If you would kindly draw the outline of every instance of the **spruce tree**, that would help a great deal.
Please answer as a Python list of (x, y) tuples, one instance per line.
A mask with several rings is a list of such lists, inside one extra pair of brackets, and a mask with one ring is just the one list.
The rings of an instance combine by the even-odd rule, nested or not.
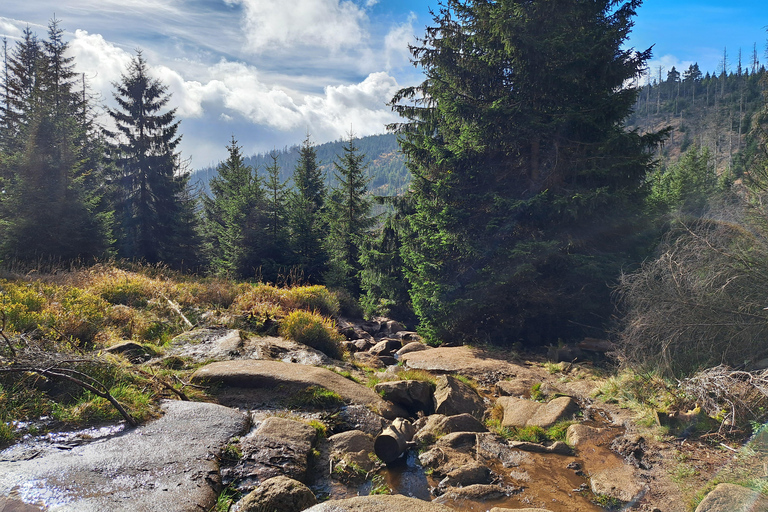
[(176, 266), (192, 264), (196, 257), (193, 250), (196, 244), (189, 241), (195, 235), (189, 220), (194, 214), (194, 202), (184, 200), (190, 175), (180, 169), (180, 157), (176, 150), (181, 139), (178, 131), (180, 122), (175, 119), (175, 109), (164, 110), (170, 99), (166, 86), (150, 76), (147, 64), (139, 50), (130, 63), (128, 70), (114, 86), (116, 91), (113, 95), (118, 105), (116, 109), (107, 109), (116, 127), (116, 131), (106, 133), (111, 140), (110, 156), (116, 169), (114, 196), (117, 234), (118, 255), (131, 259), (143, 260), (152, 263), (163, 262)]
[(421, 42), (412, 49), (414, 61), (427, 76), (421, 85), (400, 90), (393, 100), (393, 108), (406, 119), (397, 128), (413, 179), (411, 189), (416, 205), (404, 254), (414, 308), (420, 319), (420, 331), (431, 341), (555, 342), (559, 338), (598, 335), (611, 310), (608, 284), (631, 255), (632, 245), (620, 235), (633, 232), (644, 179), (652, 160), (648, 150), (660, 139), (655, 133), (645, 136), (624, 130), (623, 122), (634, 104), (636, 91), (625, 86), (644, 69), (651, 50), (640, 52), (624, 47), (639, 1), (595, 1), (445, 0)]
[(7, 195), (3, 201), (3, 254), (28, 261), (43, 257), (65, 260), (96, 257), (104, 254), (109, 244), (109, 212), (99, 209), (100, 191), (88, 177), (100, 174), (101, 164), (100, 149), (92, 118), (88, 116), (87, 98), (75, 89), (78, 85), (72, 57), (67, 57), (68, 45), (63, 39), (63, 32), (54, 18), (49, 25), (48, 39), (41, 43), (27, 30), (24, 38), (16, 47), (7, 66), (5, 103), (3, 111), (3, 145), (13, 166), (8, 180)]
[(325, 235), (325, 226), (323, 220), (323, 211), (325, 200), (325, 187), (323, 181), (323, 173), (318, 163), (315, 148), (308, 135), (300, 149), (299, 160), (293, 174), (294, 187), (288, 199), (290, 215), (291, 246), (294, 259), (294, 265), (303, 278), (311, 282), (319, 282), (325, 268), (327, 258), (322, 246), (322, 241)]
[(287, 221), (287, 201), (288, 197), (287, 184), (280, 177), (280, 167), (278, 161), (278, 153), (274, 151), (269, 154), (271, 162), (266, 168), (264, 214), (266, 218), (267, 230), (265, 239), (263, 277), (268, 281), (275, 282), (290, 262), (289, 229)]
[(337, 188), (331, 192), (327, 206), (328, 233), (325, 239), (325, 245), (329, 258), (329, 268), (325, 275), (325, 281), (329, 286), (346, 290), (356, 297), (360, 294), (360, 248), (375, 221), (371, 214), (371, 200), (366, 193), (369, 180), (366, 174), (365, 155), (359, 152), (354, 138), (351, 134), (349, 139), (343, 147), (343, 153), (338, 162), (334, 162), (335, 176), (339, 184)]
[(265, 232), (265, 224), (262, 211), (264, 199), (260, 181), (253, 170), (244, 163), (241, 149), (233, 136), (228, 148), (229, 158), (218, 167), (217, 174), (210, 182), (212, 197), (203, 199), (206, 221), (206, 232), (209, 239), (211, 267), (216, 272), (237, 277), (252, 277), (261, 265), (260, 254)]

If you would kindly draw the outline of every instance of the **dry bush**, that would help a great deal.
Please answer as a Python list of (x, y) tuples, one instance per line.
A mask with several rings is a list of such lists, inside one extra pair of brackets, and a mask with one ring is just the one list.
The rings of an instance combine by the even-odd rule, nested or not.
[(768, 357), (768, 310), (768, 295), (764, 286), (768, 279), (768, 228), (765, 223), (766, 216), (764, 210), (732, 207), (727, 211), (720, 211), (717, 216), (680, 224), (661, 245), (659, 257), (646, 263), (636, 272), (622, 276), (617, 292), (626, 312), (618, 346), (618, 354), (623, 363), (641, 371), (656, 370), (667, 376), (684, 377), (701, 369), (724, 364), (738, 368)]
[(721, 433), (727, 425), (729, 429), (746, 427), (750, 421), (762, 423), (768, 416), (768, 370), (751, 372), (743, 371), (735, 371), (725, 366), (718, 366), (700, 372), (681, 382), (681, 388), (684, 393), (689, 396), (711, 417), (721, 420)]

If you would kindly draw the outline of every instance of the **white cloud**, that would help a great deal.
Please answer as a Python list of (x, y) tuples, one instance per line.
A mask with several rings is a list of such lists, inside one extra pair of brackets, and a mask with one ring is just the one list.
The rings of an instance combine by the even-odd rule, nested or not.
[(244, 28), (250, 50), (259, 53), (272, 49), (282, 49), (300, 47), (318, 47), (335, 51), (361, 44), (368, 35), (364, 27), (368, 20), (366, 12), (350, 0), (295, 0), (291, 2), (281, 2), (273, 0), (224, 0), (228, 3), (244, 5), (246, 15)]
[(22, 36), (22, 31), (11, 19), (5, 18), (0, 17), (0, 35), (8, 37), (13, 39)]
[(401, 24), (393, 26), (385, 37), (384, 42), (384, 50), (386, 61), (386, 65), (388, 70), (409, 64), (411, 55), (409, 49), (409, 44), (415, 43), (415, 38), (413, 25), (417, 18), (416, 14), (411, 12), (407, 21)]
[(85, 73), (88, 82), (93, 90), (98, 93), (104, 98), (111, 98), (112, 83), (120, 80), (121, 75), (125, 73), (131, 60), (131, 54), (107, 41), (99, 34), (90, 34), (83, 30), (76, 30), (75, 37), (69, 42), (71, 54), (75, 57), (75, 62), (78, 72)]
[(652, 83), (659, 81), (659, 71), (661, 68), (661, 81), (667, 81), (667, 73), (674, 67), (681, 75), (695, 62), (691, 61), (681, 61), (678, 57), (668, 54), (661, 57), (647, 61), (647, 69), (645, 74), (641, 79), (641, 84), (647, 84), (649, 76)]
[(396, 121), (397, 117), (387, 105), (399, 87), (395, 79), (384, 71), (371, 74), (360, 84), (326, 87), (324, 97), (307, 97), (304, 104), (300, 108), (308, 122), (311, 132), (323, 135), (328, 139), (344, 137), (350, 130), (360, 137), (383, 132), (386, 124)]

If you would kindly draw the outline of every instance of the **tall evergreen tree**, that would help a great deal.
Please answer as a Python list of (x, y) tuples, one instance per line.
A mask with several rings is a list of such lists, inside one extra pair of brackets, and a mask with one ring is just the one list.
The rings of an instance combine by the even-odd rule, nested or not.
[(355, 144), (354, 136), (350, 135), (348, 142), (343, 146), (343, 154), (334, 165), (336, 171), (335, 175), (339, 185), (329, 196), (327, 215), (328, 234), (324, 241), (329, 258), (329, 268), (325, 276), (326, 283), (330, 286), (347, 290), (356, 298), (360, 292), (360, 248), (375, 221), (371, 214), (371, 200), (367, 193), (367, 185), (369, 181), (364, 163), (366, 156), (360, 152)]
[(190, 237), (194, 236), (189, 220), (194, 216), (193, 202), (183, 200), (188, 186), (189, 174), (180, 170), (180, 158), (176, 150), (181, 139), (178, 131), (180, 122), (175, 119), (175, 109), (163, 111), (171, 98), (166, 86), (150, 76), (146, 61), (139, 50), (130, 63), (128, 70), (114, 86), (116, 91), (113, 95), (118, 105), (117, 109), (107, 109), (115, 124), (116, 132), (106, 132), (112, 141), (110, 156), (117, 170), (115, 182), (115, 205), (119, 256), (153, 263), (162, 261), (175, 266), (193, 263), (196, 257), (191, 250), (196, 244), (190, 242)]
[(72, 57), (67, 57), (68, 45), (63, 39), (63, 32), (54, 18), (49, 25), (48, 38), (40, 44), (28, 30), (12, 56), (6, 77), (9, 91), (6, 95), (3, 128), (7, 135), (3, 140), (13, 166), (9, 187), (9, 196), (4, 202), (3, 254), (25, 260), (47, 257), (68, 260), (102, 255), (108, 246), (109, 213), (96, 209), (101, 197), (86, 178), (100, 171), (100, 157), (94, 152), (96, 135), (92, 121), (88, 116), (79, 114), (87, 110), (86, 99), (76, 91), (77, 81)]
[(263, 276), (266, 280), (274, 282), (290, 263), (289, 230), (287, 219), (287, 200), (288, 196), (287, 185), (280, 177), (280, 167), (278, 161), (278, 153), (274, 151), (269, 154), (271, 162), (266, 168), (264, 211), (266, 217), (267, 229), (265, 240)]
[(636, 91), (624, 85), (643, 71), (651, 50), (640, 52), (624, 47), (639, 0), (566, 0), (560, 3), (543, 0), (445, 0), (420, 44), (411, 49), (416, 63), (427, 76), (421, 85), (400, 90), (393, 99), (393, 107), (406, 121), (397, 126), (413, 177), (415, 212), (410, 218), (412, 235), (404, 251), (414, 308), (420, 319), (420, 331), (432, 341), (476, 340), (546, 342), (562, 337), (585, 335), (573, 326), (582, 325), (599, 328), (611, 310), (607, 282), (625, 260), (628, 244), (617, 235), (628, 233), (652, 158), (647, 151), (660, 137), (624, 131), (623, 122), (634, 104)]
[(265, 230), (262, 210), (264, 198), (260, 182), (253, 169), (244, 164), (241, 149), (233, 136), (228, 149), (230, 157), (217, 168), (218, 174), (210, 182), (212, 197), (204, 200), (207, 233), (210, 241), (212, 267), (217, 272), (238, 277), (249, 277), (254, 275), (257, 268), (261, 266), (260, 250)]
[(325, 269), (327, 258), (322, 246), (325, 229), (323, 218), (323, 211), (325, 200), (325, 188), (323, 180), (323, 173), (318, 163), (315, 148), (308, 135), (300, 149), (300, 157), (293, 175), (294, 188), (289, 198), (291, 237), (295, 266), (303, 275), (305, 279), (314, 282), (319, 281)]

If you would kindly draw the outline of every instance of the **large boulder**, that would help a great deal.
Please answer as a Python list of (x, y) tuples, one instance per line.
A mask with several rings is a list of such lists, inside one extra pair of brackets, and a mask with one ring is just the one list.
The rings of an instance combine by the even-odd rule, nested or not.
[[(348, 403), (368, 406), (386, 418), (391, 419), (408, 415), (406, 411), (384, 400), (373, 390), (344, 377), (328, 369), (278, 361), (256, 360), (238, 360), (212, 363), (197, 370), (191, 377), (193, 383), (206, 383), (257, 391), (254, 396), (261, 400), (266, 393), (279, 389), (285, 391), (302, 389), (311, 386), (320, 386), (336, 393)], [(243, 395), (238, 395), (238, 400), (244, 400)]]
[(369, 351), (371, 353), (377, 356), (386, 356), (393, 357), (396, 351), (402, 348), (401, 342), (396, 339), (389, 338), (382, 340), (373, 346)]
[(226, 470), (227, 478), (234, 481), (239, 491), (244, 492), (253, 490), (261, 483), (276, 476), (284, 476), (301, 481), (306, 481), (310, 453), (317, 438), (317, 433), (314, 428), (302, 422), (275, 416), (264, 420), (257, 429), (240, 439), (238, 446), (242, 454), (241, 460), (233, 467)]
[(455, 432), (486, 432), (487, 430), (484, 424), (470, 414), (466, 413), (449, 417), (442, 414), (438, 414), (430, 415), (418, 431), (414, 437), (414, 441), (423, 444), (430, 444), (442, 436), (448, 434)]
[(395, 353), (396, 356), (399, 357), (412, 352), (416, 352), (430, 349), (430, 347), (418, 341), (413, 341), (406, 344)]
[(422, 381), (410, 380), (404, 380), (400, 381), (392, 381), (380, 383), (374, 386), (374, 391), (387, 400), (402, 407), (414, 416), (419, 412), (430, 414), (434, 406), (432, 392), (432, 388), (430, 383)]
[(646, 490), (645, 484), (640, 481), (633, 466), (621, 465), (598, 471), (590, 474), (590, 483), (592, 492), (597, 495), (604, 495), (625, 502), (630, 502)]
[(180, 334), (171, 340), (169, 348), (165, 351), (167, 355), (181, 355), (189, 357), (196, 361), (201, 361), (213, 359), (230, 359), (241, 355), (244, 345), (244, 338), (238, 330), (223, 328), (200, 328)]
[(247, 417), (240, 412), (216, 404), (170, 401), (161, 404), (165, 414), (162, 418), (127, 432), (103, 437), (67, 450), (53, 450), (18, 458), (6, 457), (0, 464), (0, 495), (31, 503), (43, 502), (56, 505), (56, 511), (83, 512), (118, 511), (149, 512), (160, 510), (181, 512), (212, 509), (221, 487), (216, 456), (233, 436), (241, 435), (249, 425)]
[(459, 347), (442, 347), (404, 354), (400, 357), (406, 367), (425, 370), (438, 373), (446, 373), (455, 372), (460, 374), (485, 380), (491, 376), (497, 380), (508, 378), (523, 378), (536, 379), (536, 373), (529, 368), (509, 361), (509, 352), (487, 350), (477, 347), (461, 346)]
[(257, 488), (236, 503), (230, 512), (260, 512), (269, 511), (292, 512), (300, 512), (316, 504), (317, 500), (311, 490), (305, 485), (299, 481), (282, 476), (276, 476), (265, 481)]
[(549, 402), (543, 403), (508, 396), (498, 398), (497, 404), (501, 405), (504, 411), (502, 422), (502, 427), (515, 427), (536, 426), (547, 428), (560, 421), (570, 419), (578, 410), (578, 405), (570, 396), (559, 397)]
[[(335, 469), (340, 463), (343, 467), (348, 467), (357, 472), (357, 470), (367, 473), (373, 469), (375, 465), (372, 455), (374, 450), (374, 438), (370, 435), (364, 432), (357, 430), (351, 430), (334, 435), (328, 438), (331, 448), (331, 462)], [(340, 475), (345, 471), (338, 471)]]
[(341, 500), (334, 500), (325, 502), (314, 506), (306, 510), (306, 512), (398, 512), (404, 511), (411, 512), (451, 512), (454, 510), (443, 505), (404, 496), (400, 495), (373, 495), (369, 496), (362, 496)]
[(753, 490), (734, 484), (723, 483), (716, 486), (701, 502), (694, 512), (758, 512), (768, 510), (768, 498)]
[(483, 400), (472, 387), (466, 384), (455, 377), (448, 375), (438, 377), (435, 391), (434, 392), (434, 409), (436, 413), (451, 416), (465, 413), (469, 413), (479, 419), (482, 419), (485, 409)]

